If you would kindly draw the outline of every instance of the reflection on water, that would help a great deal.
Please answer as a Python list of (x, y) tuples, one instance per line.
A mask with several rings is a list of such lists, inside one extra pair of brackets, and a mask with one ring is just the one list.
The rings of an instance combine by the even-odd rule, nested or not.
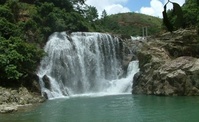
[(155, 96), (125, 95), (116, 95), (112, 96), (107, 96), (89, 97), (89, 96), (60, 99), (51, 100), (39, 106), (34, 109), (30, 109), (29, 111), (21, 111), (16, 113), (10, 114), (4, 114), (0, 115), (0, 122), (197, 122), (199, 119), (198, 113), (199, 109), (199, 97), (159, 97)]

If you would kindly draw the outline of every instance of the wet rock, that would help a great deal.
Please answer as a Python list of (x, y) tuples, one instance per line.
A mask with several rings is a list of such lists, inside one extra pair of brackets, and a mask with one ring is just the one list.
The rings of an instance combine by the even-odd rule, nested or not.
[(49, 77), (46, 75), (44, 75), (42, 79), (46, 88), (49, 89), (51, 89), (51, 86)]

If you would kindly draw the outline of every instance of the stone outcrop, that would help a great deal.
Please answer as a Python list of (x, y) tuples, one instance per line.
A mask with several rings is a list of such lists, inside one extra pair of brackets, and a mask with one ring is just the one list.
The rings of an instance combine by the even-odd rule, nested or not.
[(0, 113), (8, 113), (10, 112), (17, 111), (19, 106), (22, 106), (34, 104), (44, 102), (45, 100), (40, 94), (36, 93), (29, 92), (25, 87), (22, 87), (15, 89), (0, 87)]
[(144, 39), (142, 38), (128, 39), (130, 38), (125, 38), (121, 39), (122, 41), (123, 50), (121, 51), (122, 53), (122, 65), (123, 73), (122, 77), (126, 77), (127, 73), (127, 69), (130, 62), (134, 60), (138, 60), (136, 55), (137, 51), (142, 45), (142, 41), (144, 41)]
[(142, 46), (137, 50), (137, 56), (139, 60), (140, 72), (134, 76), (133, 88), (132, 93), (135, 94), (139, 94), (162, 95), (170, 95), (174, 96), (183, 95), (189, 96), (192, 95), (199, 95), (199, 42), (198, 37), (196, 31), (190, 30), (180, 30), (173, 33), (174, 34), (167, 33), (155, 38), (153, 37), (147, 39), (149, 40), (142, 42)]

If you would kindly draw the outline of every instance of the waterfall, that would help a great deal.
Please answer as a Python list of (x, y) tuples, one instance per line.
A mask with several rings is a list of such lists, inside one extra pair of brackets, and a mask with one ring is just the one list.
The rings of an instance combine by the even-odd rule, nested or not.
[(123, 70), (122, 65), (122, 45), (118, 38), (112, 36), (108, 34), (97, 33), (81, 32), (77, 32), (69, 34), (66, 34), (66, 32), (56, 32), (50, 36), (48, 41), (44, 49), (47, 54), (42, 60), (40, 67), (37, 73), (38, 77), (39, 76), (42, 94), (46, 94), (48, 98), (53, 98), (85, 94), (92, 94), (99, 93), (109, 94), (130, 93), (131, 89), (132, 80), (134, 75), (138, 70), (138, 62), (134, 61), (129, 64), (128, 70), (126, 78), (120, 78), (122, 74)]

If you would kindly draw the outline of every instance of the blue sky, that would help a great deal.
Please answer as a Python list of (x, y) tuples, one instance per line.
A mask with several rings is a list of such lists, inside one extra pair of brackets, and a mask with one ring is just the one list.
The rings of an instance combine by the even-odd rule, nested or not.
[[(98, 11), (99, 15), (100, 15), (103, 10), (106, 10), (108, 14), (108, 15), (113, 14), (129, 12), (134, 12), (141, 13), (158, 17), (162, 18), (162, 13), (164, 4), (169, 0), (86, 0), (86, 4), (96, 7)], [(182, 5), (184, 4), (185, 0), (171, 0), (172, 2), (176, 2)], [(173, 6), (171, 5), (170, 4), (168, 8), (170, 8)]]
[(150, 6), (150, 0), (128, 0), (128, 2), (123, 5), (127, 7), (132, 11), (139, 11), (141, 7), (146, 6)]

